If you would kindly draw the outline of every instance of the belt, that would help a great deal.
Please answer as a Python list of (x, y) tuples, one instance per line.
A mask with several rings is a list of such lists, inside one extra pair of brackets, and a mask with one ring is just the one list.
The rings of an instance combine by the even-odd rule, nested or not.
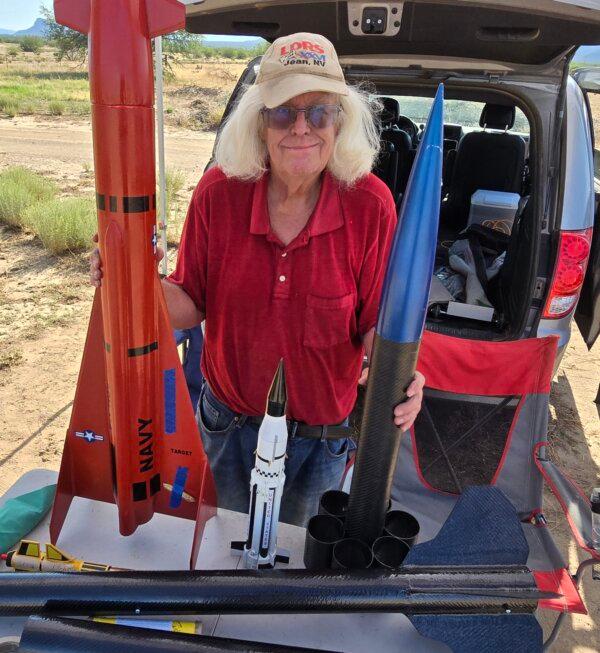
[[(290, 438), (299, 437), (324, 440), (334, 440), (347, 438), (353, 435), (353, 428), (345, 424), (323, 425), (309, 425), (300, 421), (287, 419), (288, 433)], [(214, 394), (207, 383), (205, 382), (204, 390), (211, 400), (224, 407), (232, 413), (236, 422), (236, 426), (240, 428), (246, 423), (260, 426), (263, 420), (263, 416), (248, 416), (231, 410), (227, 405), (222, 403)]]
[[(343, 439), (349, 437), (353, 434), (353, 430), (350, 426), (342, 424), (328, 425), (309, 425), (303, 422), (287, 419), (288, 433), (290, 438), (300, 437), (324, 440), (330, 440)], [(244, 423), (248, 423), (258, 425), (262, 424), (263, 416), (249, 416), (239, 415), (240, 426)]]

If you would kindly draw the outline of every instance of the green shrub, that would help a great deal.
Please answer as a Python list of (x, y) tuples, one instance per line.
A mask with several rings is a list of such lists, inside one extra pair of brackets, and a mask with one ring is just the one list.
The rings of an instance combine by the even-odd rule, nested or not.
[[(168, 169), (166, 172), (166, 204), (167, 218), (170, 219), (170, 217), (177, 207), (178, 200), (177, 196), (181, 191), (185, 182), (185, 175), (183, 171), (179, 169)], [(160, 192), (159, 194), (159, 201), (160, 199)]]
[(51, 101), (48, 105), (48, 110), (51, 115), (58, 116), (62, 115), (65, 111), (65, 103), (58, 101)]
[(166, 172), (166, 182), (167, 204), (170, 204), (175, 201), (178, 194), (182, 189), (185, 182), (185, 175), (183, 171), (179, 169), (168, 169)]
[(21, 49), (25, 52), (30, 52), (36, 54), (40, 52), (44, 42), (42, 38), (35, 36), (25, 36), (20, 39), (20, 45)]
[(94, 201), (90, 198), (67, 198), (65, 199), (54, 199), (33, 205), (27, 209), (23, 218), (24, 224), (37, 235), (46, 249), (53, 254), (58, 255), (89, 250), (92, 245), (92, 237), (97, 230), (96, 211)]
[(16, 46), (12, 46), (8, 49), (7, 53), (10, 58), (15, 58), (19, 53), (19, 48)]
[(5, 113), (8, 117), (12, 118), (21, 113), (21, 102), (15, 99), (0, 96), (0, 113)]
[(219, 108), (210, 111), (207, 115), (205, 125), (206, 129), (211, 130), (217, 130), (220, 124), (223, 117), (224, 108)]
[(10, 167), (0, 174), (0, 222), (16, 227), (23, 226), (23, 217), (26, 210), (30, 205), (50, 199), (57, 194), (57, 188), (54, 183), (35, 173), (23, 167)]

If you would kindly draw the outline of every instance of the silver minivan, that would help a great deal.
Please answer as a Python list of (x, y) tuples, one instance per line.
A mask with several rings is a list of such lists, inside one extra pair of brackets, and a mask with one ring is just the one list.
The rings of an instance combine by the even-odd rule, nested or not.
[[(461, 289), (430, 305), (427, 329), (474, 339), (505, 340), (557, 334), (560, 339), (557, 366), (570, 337), (571, 319), (575, 319), (589, 348), (600, 332), (600, 250), (598, 222), (599, 187), (594, 179), (594, 145), (590, 95), (600, 92), (600, 66), (569, 73), (569, 64), (578, 46), (600, 44), (600, 2), (593, 0), (489, 0), (384, 2), (263, 0), (259, 3), (236, 0), (207, 0), (187, 3), (187, 30), (199, 33), (260, 36), (268, 40), (299, 31), (319, 32), (334, 43), (348, 82), (366, 85), (383, 103), (381, 156), (375, 172), (385, 180), (399, 204), (434, 93), (440, 81), (445, 84), (444, 181), (436, 276), (452, 290), (452, 271), (447, 268), (448, 249), (465, 237), (475, 253), (477, 275), (488, 301), (487, 311), (471, 305)], [(476, 196), (513, 201), (511, 228), (502, 231), (470, 227)], [(225, 118), (244, 84), (253, 83), (259, 59), (251, 61), (239, 80), (225, 112)], [(495, 200), (482, 207), (493, 215), (499, 204)]]

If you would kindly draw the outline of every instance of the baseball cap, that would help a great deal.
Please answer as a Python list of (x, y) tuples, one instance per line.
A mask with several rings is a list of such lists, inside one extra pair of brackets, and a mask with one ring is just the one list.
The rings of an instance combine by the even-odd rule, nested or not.
[(348, 95), (348, 91), (340, 64), (333, 45), (328, 39), (318, 34), (300, 32), (276, 39), (267, 50), (263, 56), (255, 83), (259, 89), (261, 98), (267, 108), (273, 108), (300, 94), (317, 91)]

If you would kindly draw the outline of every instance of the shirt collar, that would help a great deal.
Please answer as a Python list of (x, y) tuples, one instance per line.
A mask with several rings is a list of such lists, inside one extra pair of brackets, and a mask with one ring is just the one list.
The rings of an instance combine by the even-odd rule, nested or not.
[[(320, 235), (334, 230), (344, 225), (344, 221), (339, 184), (326, 169), (323, 175), (319, 198), (306, 228), (309, 237)], [(270, 224), (268, 212), (267, 192), (269, 176), (267, 171), (255, 184), (253, 196), (250, 224), (250, 233), (257, 235), (266, 235), (270, 233)]]

